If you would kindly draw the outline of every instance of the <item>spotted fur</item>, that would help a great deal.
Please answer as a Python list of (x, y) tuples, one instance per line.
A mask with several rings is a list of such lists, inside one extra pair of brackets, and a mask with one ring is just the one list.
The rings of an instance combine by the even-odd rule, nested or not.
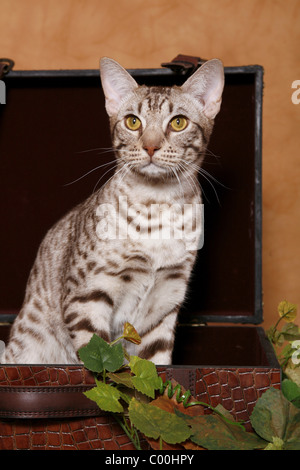
[[(70, 212), (50, 229), (40, 246), (28, 282), (23, 306), (13, 325), (9, 342), (2, 359), (2, 363), (79, 363), (78, 350), (87, 343), (94, 332), (109, 342), (122, 334), (124, 322), (132, 322), (143, 340), (139, 346), (129, 345), (129, 352), (151, 360), (158, 364), (170, 364), (174, 340), (174, 333), (177, 315), (186, 295), (188, 283), (196, 257), (197, 247), (188, 248), (182, 237), (169, 239), (154, 237), (163, 229), (161, 218), (166, 207), (176, 203), (180, 209), (186, 204), (196, 205), (202, 201), (196, 176), (213, 127), (214, 117), (219, 111), (224, 80), (223, 66), (217, 59), (209, 61), (191, 76), (182, 87), (154, 87), (138, 86), (135, 80), (115, 61), (104, 57), (100, 65), (102, 85), (105, 95), (117, 165), (114, 175), (102, 188)], [(109, 208), (119, 215), (118, 224), (120, 231), (117, 237), (105, 237), (104, 222), (110, 227), (115, 220), (103, 210)], [(121, 237), (133, 224), (138, 216), (140, 236), (151, 232), (152, 238)], [(174, 131), (169, 123), (177, 116), (184, 116), (188, 125), (181, 131)], [(131, 130), (126, 124), (126, 116), (135, 115), (142, 125), (136, 130)], [(195, 244), (203, 228), (195, 228), (195, 215), (191, 215), (193, 237)], [(181, 218), (172, 221), (180, 234), (184, 228)]]

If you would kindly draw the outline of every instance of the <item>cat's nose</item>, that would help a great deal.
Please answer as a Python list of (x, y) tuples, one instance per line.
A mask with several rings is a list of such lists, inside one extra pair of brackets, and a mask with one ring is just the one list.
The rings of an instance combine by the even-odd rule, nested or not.
[(155, 151), (160, 149), (160, 147), (156, 146), (152, 146), (144, 145), (144, 147), (143, 147), (147, 152), (150, 157), (153, 157)]

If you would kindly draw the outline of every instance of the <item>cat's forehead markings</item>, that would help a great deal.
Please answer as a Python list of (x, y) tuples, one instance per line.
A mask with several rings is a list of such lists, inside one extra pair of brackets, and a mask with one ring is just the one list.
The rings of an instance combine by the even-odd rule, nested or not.
[(138, 112), (140, 115), (142, 108), (143, 103), (141, 100), (138, 105)]
[(148, 89), (148, 92), (145, 98), (145, 103), (149, 111), (161, 111), (163, 107), (164, 104), (168, 102), (168, 100), (170, 93), (170, 89), (165, 87), (152, 87)]

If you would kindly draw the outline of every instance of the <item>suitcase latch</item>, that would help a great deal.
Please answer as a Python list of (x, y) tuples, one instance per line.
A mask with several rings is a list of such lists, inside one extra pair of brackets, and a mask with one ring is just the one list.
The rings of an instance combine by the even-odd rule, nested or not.
[(0, 58), (0, 80), (8, 73), (11, 71), (14, 65), (14, 61), (10, 59), (6, 58)]
[(162, 63), (161, 66), (169, 68), (173, 71), (179, 74), (192, 74), (195, 70), (206, 62), (206, 60), (199, 57), (190, 56), (181, 54), (179, 54), (170, 62)]

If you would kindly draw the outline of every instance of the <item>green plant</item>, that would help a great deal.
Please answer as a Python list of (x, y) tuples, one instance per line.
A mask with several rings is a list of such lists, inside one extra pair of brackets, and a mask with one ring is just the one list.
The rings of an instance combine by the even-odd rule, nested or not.
[[(162, 381), (157, 372), (156, 366), (150, 361), (134, 356), (129, 356), (121, 343), (123, 339), (139, 345), (140, 337), (132, 325), (126, 323), (121, 337), (109, 344), (94, 334), (88, 345), (80, 349), (79, 355), (86, 368), (94, 372), (96, 386), (84, 394), (96, 403), (104, 411), (112, 413), (116, 420), (133, 443), (137, 449), (141, 449), (139, 433), (143, 434), (154, 447), (162, 449), (165, 444), (177, 445), (187, 449), (229, 449), (233, 450), (275, 448), (298, 448), (299, 434), (300, 411), (298, 406), (300, 401), (300, 391), (286, 382), (286, 397), (278, 390), (270, 389), (258, 400), (251, 417), (251, 423), (255, 432), (247, 432), (242, 423), (235, 422), (229, 412), (219, 405), (215, 409), (206, 403), (193, 400), (190, 391), (184, 391), (180, 384)], [(203, 408), (210, 408), (211, 414), (203, 414)]]
[(272, 345), (280, 363), (284, 375), (294, 381), (299, 387), (300, 385), (300, 328), (294, 321), (297, 315), (297, 306), (285, 300), (278, 304), (278, 313), (279, 317), (275, 325), (270, 328), (266, 333)]
[(257, 402), (251, 415), (251, 423), (257, 434), (262, 438), (269, 443), (264, 450), (300, 450), (300, 389), (295, 383), (288, 379), (285, 379), (282, 384), (282, 390), (271, 388), (262, 395)]

